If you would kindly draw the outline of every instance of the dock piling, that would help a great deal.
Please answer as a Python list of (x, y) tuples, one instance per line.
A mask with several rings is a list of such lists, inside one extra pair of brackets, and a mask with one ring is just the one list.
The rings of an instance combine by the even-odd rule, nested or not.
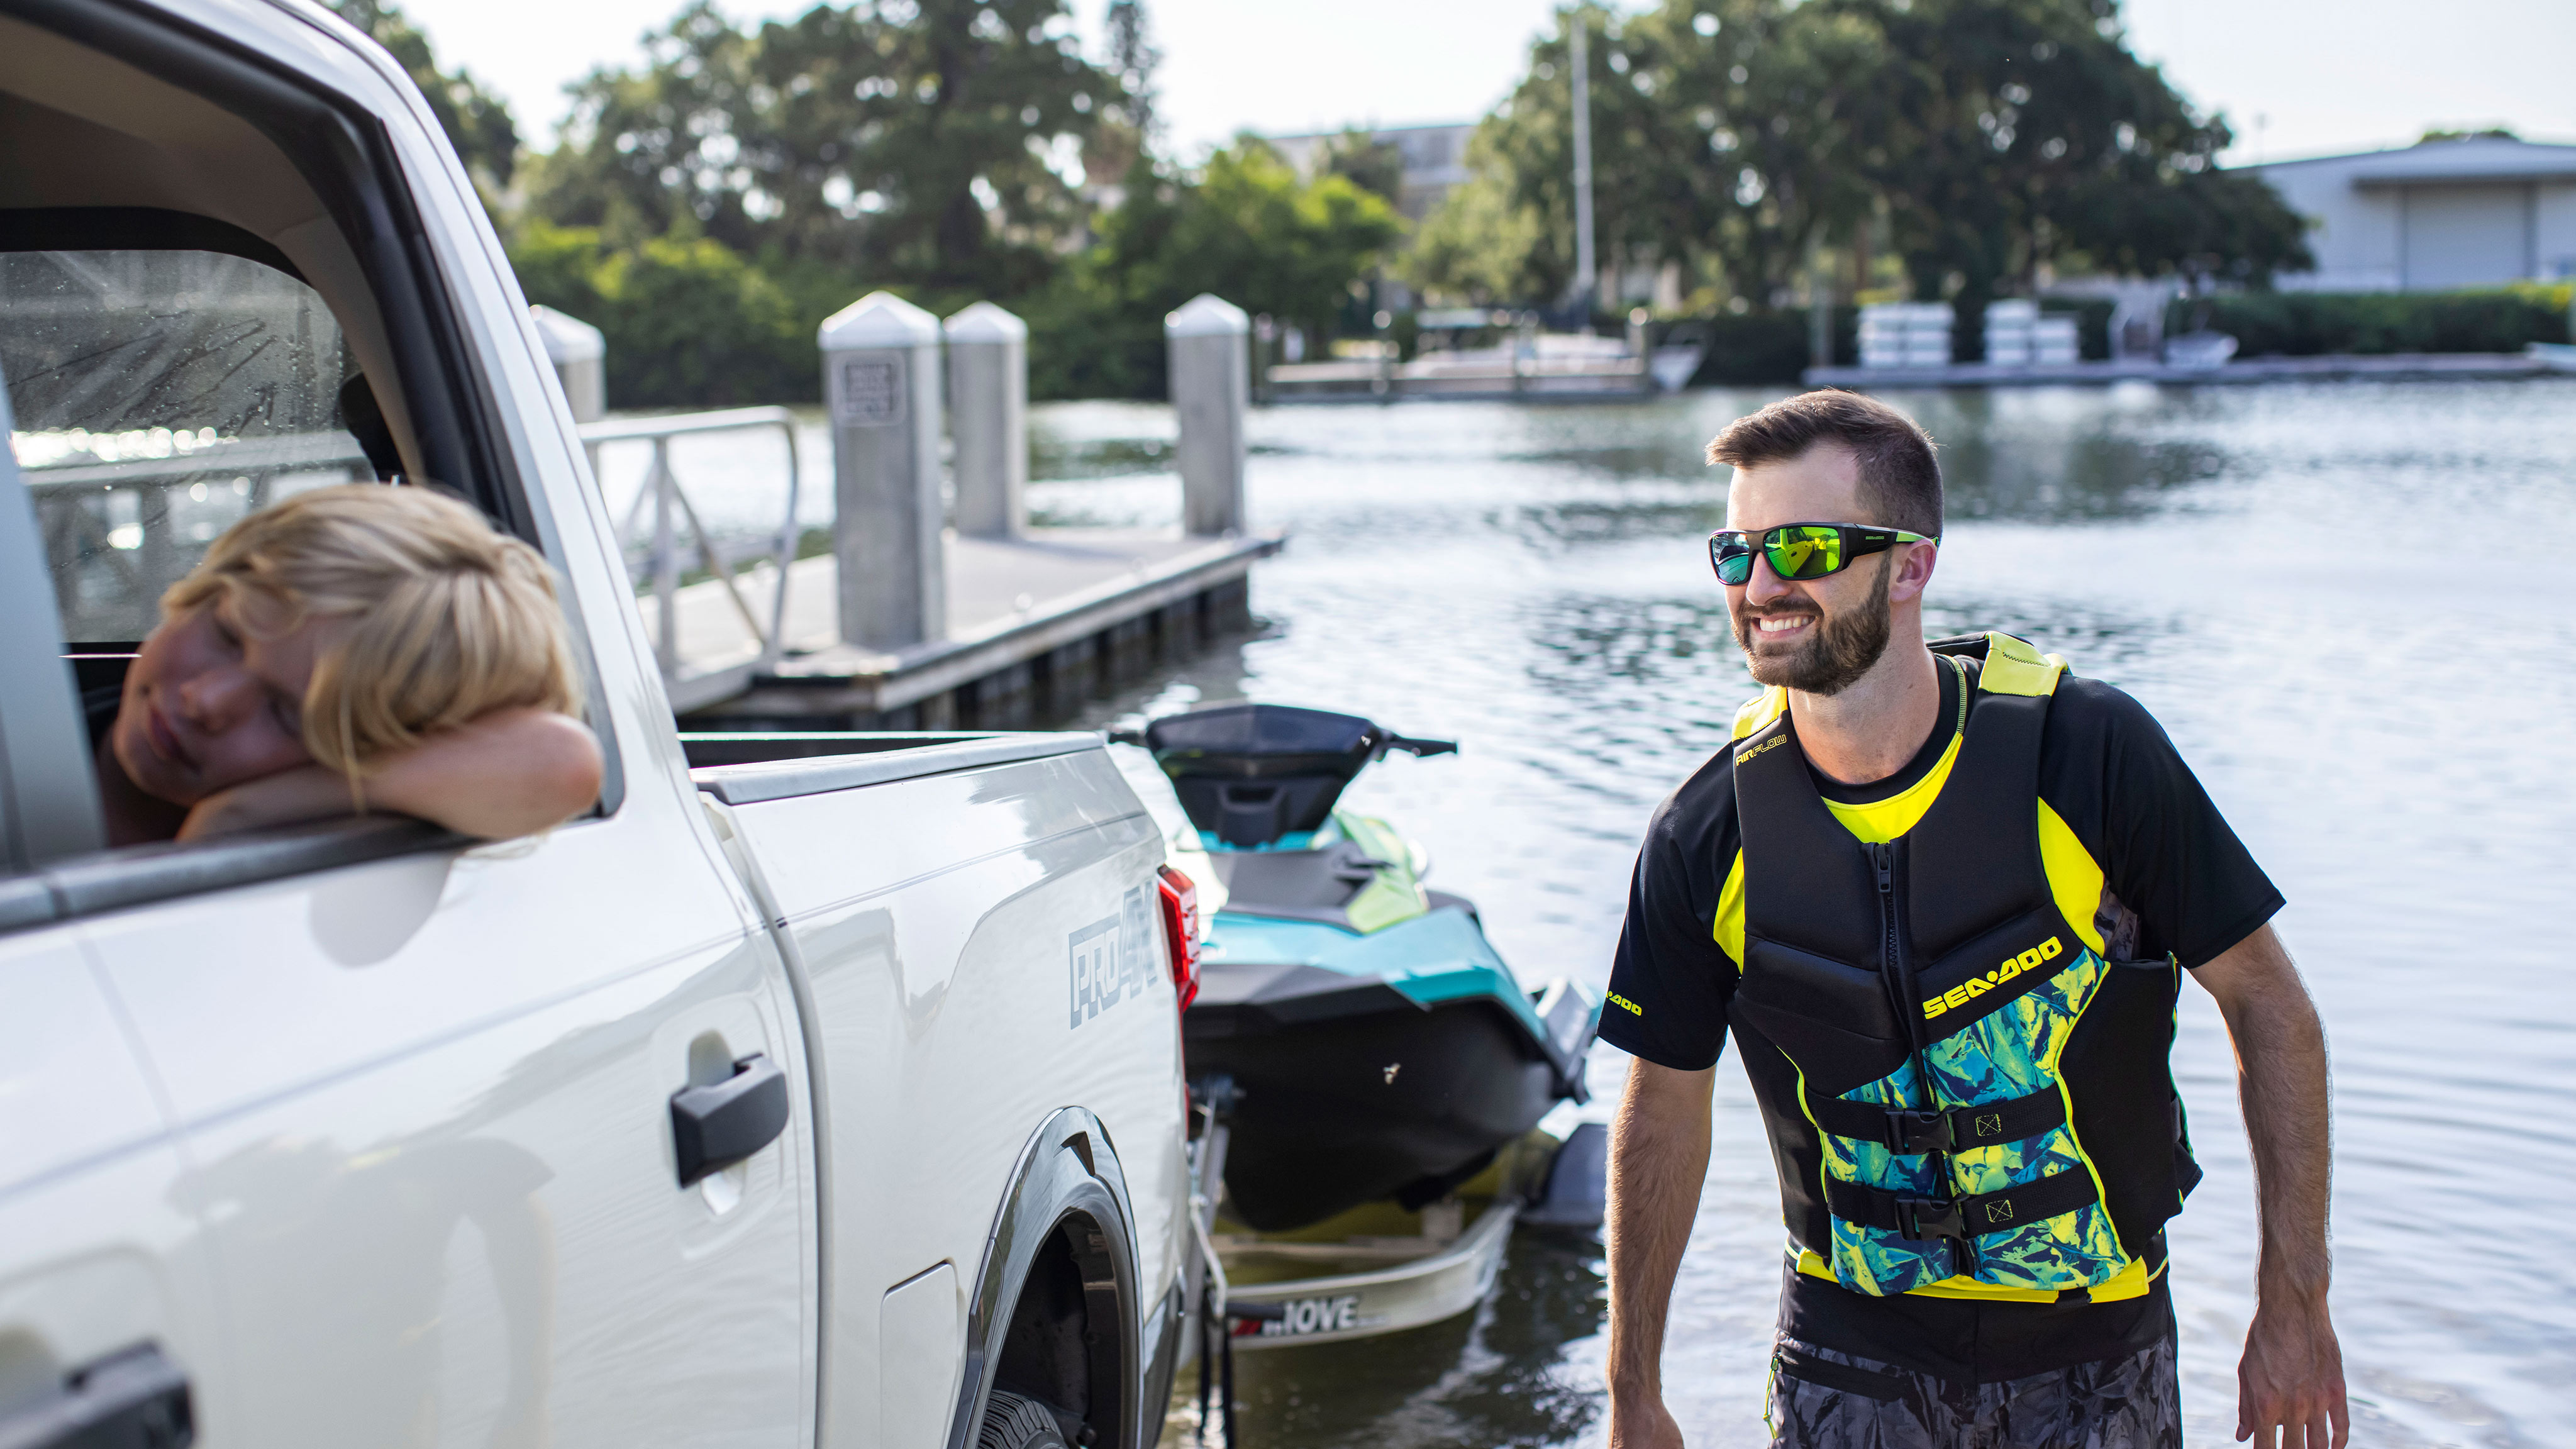
[(529, 309), (577, 424), (599, 421), (605, 414), (604, 368), (605, 342), (601, 329), (545, 305), (534, 305)]
[(836, 493), (835, 546), (840, 637), (849, 643), (890, 651), (945, 637), (948, 603), (943, 537), (940, 324), (931, 314), (887, 292), (871, 293), (824, 321), (818, 330), (825, 398), (831, 415)]
[(1027, 400), (1027, 327), (1021, 319), (990, 301), (978, 301), (945, 320), (945, 328), (956, 489), (954, 510), (956, 527), (963, 536), (1014, 538), (1025, 532), (1028, 467)]
[(1204, 292), (1166, 317), (1170, 396), (1179, 426), (1178, 454), (1183, 484), (1184, 529), (1190, 535), (1221, 536), (1241, 533), (1245, 526), (1246, 413), (1249, 399), (1248, 316), (1241, 308)]

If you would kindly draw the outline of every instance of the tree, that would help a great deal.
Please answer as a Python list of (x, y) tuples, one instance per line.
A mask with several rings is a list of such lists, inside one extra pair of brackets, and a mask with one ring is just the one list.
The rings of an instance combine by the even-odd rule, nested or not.
[(2042, 263), (2084, 259), (2145, 275), (2225, 269), (2258, 280), (2275, 268), (2308, 264), (2299, 221), (2261, 181), (2219, 174), (2215, 158), (2233, 140), (2223, 118), (2200, 119), (2158, 72), (2127, 51), (2111, 0), (1820, 0), (1869, 19), (1886, 37), (1887, 64), (1878, 83), (1890, 103), (1868, 173), (1888, 203), (1891, 232), (1919, 297), (1934, 298), (1954, 284), (1963, 316), (2011, 280), (2027, 282)]
[(1105, 109), (1101, 123), (1092, 136), (1092, 151), (1086, 158), (1091, 175), (1123, 183), (1138, 162), (1147, 157), (1156, 143), (1156, 91), (1154, 76), (1162, 58), (1160, 50), (1152, 44), (1141, 0), (1111, 0), (1104, 17), (1108, 53), (1107, 68), (1120, 87), (1119, 102)]
[(1324, 142), (1321, 171), (1348, 178), (1354, 185), (1380, 196), (1392, 205), (1399, 203), (1404, 166), (1403, 152), (1396, 144), (1378, 139), (1366, 128), (1352, 127)]
[[(1594, 207), (1599, 251), (1605, 265), (1682, 259), (1706, 231), (1704, 172), (1681, 128), (1686, 119), (1657, 98), (1655, 81), (1637, 69), (1621, 17), (1588, 1), (1560, 13), (1557, 32), (1532, 43), (1529, 70), (1502, 104), (1480, 124), (1468, 151), (1475, 177), (1443, 202), (1458, 213), (1425, 228), (1432, 249), (1407, 260), (1407, 278), (1426, 292), (1474, 294), (1508, 284), (1521, 301), (1561, 297), (1573, 275), (1575, 253), (1571, 142), (1571, 35), (1574, 24), (1589, 26)], [(1504, 225), (1481, 257), (1470, 237), (1470, 216)]]
[(1040, 283), (1082, 225), (1083, 146), (1107, 112), (1127, 99), (1118, 80), (1082, 59), (1062, 0), (866, 0), (844, 7), (824, 5), (746, 35), (700, 0), (647, 40), (648, 62), (640, 71), (597, 71), (579, 85), (571, 142), (546, 164), (533, 203), (553, 223), (596, 226), (621, 242), (674, 230), (685, 216), (707, 235), (744, 254), (828, 264), (885, 278), (1009, 295)]
[(1197, 293), (1206, 292), (1325, 336), (1341, 301), (1403, 233), (1403, 223), (1385, 199), (1329, 172), (1308, 181), (1259, 138), (1247, 136), (1213, 154), (1198, 174), (1132, 185), (1123, 206), (1099, 221), (1097, 244), (1077, 258), (1056, 290), (1032, 303), (1032, 333), (1065, 337), (1072, 347), (1033, 358), (1033, 391), (1054, 395), (1155, 395), (1163, 386), (1160, 318)]
[(464, 71), (441, 71), (426, 36), (389, 0), (327, 0), (335, 12), (391, 52), (422, 92), (447, 137), (487, 200), (509, 185), (516, 168), (519, 138), (507, 105)]
[(2028, 286), (2043, 264), (2104, 266), (2132, 272), (2226, 272), (2253, 280), (2305, 261), (2298, 221), (2260, 181), (2220, 174), (2213, 159), (2230, 141), (2223, 120), (2201, 118), (2122, 43), (2113, 0), (1669, 0), (1625, 23), (1584, 3), (1562, 13), (1559, 35), (1532, 47), (1530, 73), (1479, 131), (1469, 157), (1475, 175), (1428, 224), (1409, 271), (1424, 289), (1530, 300), (1556, 295), (1571, 267), (1570, 103), (1562, 33), (1574, 23), (1592, 24), (1594, 182), (1601, 254), (1609, 263), (1681, 261), (1724, 292), (1759, 303), (1783, 302), (1812, 245), (1856, 245), (1884, 225), (1920, 297), (1956, 294), (1964, 313), (2008, 285)]

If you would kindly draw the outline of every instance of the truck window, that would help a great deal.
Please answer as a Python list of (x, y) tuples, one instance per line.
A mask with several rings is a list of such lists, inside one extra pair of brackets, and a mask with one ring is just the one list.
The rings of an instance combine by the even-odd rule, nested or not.
[(243, 256), (188, 249), (0, 252), (0, 377), (6, 377), (14, 419), (11, 443), (34, 503), (67, 644), (128, 645), (151, 631), (162, 591), (196, 564), (213, 538), (244, 514), (306, 488), (377, 476), (342, 407), (343, 388), (357, 374), (334, 316), (319, 294), (286, 271)]

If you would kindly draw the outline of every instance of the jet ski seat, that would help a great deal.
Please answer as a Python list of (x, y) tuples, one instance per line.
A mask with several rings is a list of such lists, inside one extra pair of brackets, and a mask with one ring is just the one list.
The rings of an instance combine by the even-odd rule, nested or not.
[(1392, 749), (1425, 756), (1456, 751), (1455, 742), (1409, 739), (1361, 717), (1282, 705), (1235, 703), (1156, 719), (1140, 734), (1119, 737), (1147, 747), (1173, 783), (1181, 805), (1197, 829), (1215, 836), (1222, 847), (1252, 851), (1321, 829), (1348, 783), (1366, 766)]

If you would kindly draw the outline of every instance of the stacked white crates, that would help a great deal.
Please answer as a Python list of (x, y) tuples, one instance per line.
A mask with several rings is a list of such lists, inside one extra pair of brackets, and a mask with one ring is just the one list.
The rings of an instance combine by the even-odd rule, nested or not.
[(2038, 317), (2031, 328), (2031, 362), (2037, 366), (2070, 366), (2079, 361), (2078, 323), (2076, 317), (2061, 314)]
[(1953, 309), (1944, 303), (1883, 303), (1863, 307), (1859, 327), (1860, 363), (1868, 368), (1942, 367), (1950, 364)]
[(2039, 320), (2036, 302), (2022, 299), (2007, 299), (1989, 303), (1984, 314), (1985, 361), (1989, 366), (2022, 367), (2032, 364), (2033, 325)]
[(1985, 358), (1987, 365), (1999, 367), (2049, 366), (2073, 365), (2078, 359), (2077, 320), (2067, 315), (2040, 315), (2036, 302), (2024, 299), (2007, 299), (1990, 303), (1984, 316)]

